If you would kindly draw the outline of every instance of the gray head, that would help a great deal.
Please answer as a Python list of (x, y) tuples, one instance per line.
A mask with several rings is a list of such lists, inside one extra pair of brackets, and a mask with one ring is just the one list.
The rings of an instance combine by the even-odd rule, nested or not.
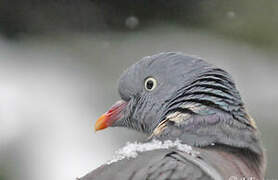
[(130, 102), (127, 107), (127, 118), (122, 119), (122, 121), (117, 121), (115, 126), (126, 126), (143, 132), (149, 134), (151, 134), (155, 128), (161, 121), (165, 119), (167, 114), (172, 110), (173, 103), (179, 101), (177, 98), (183, 88), (185, 88), (203, 71), (209, 70), (212, 66), (204, 61), (194, 57), (186, 56), (180, 53), (161, 53), (157, 55), (145, 57), (138, 62), (127, 69), (121, 76), (119, 82), (119, 94), (124, 101)]
[(199, 58), (185, 55), (181, 53), (169, 52), (146, 57), (130, 67), (121, 75), (119, 82), (119, 93), (122, 100), (115, 105), (105, 114), (100, 118), (96, 124), (96, 130), (102, 129), (110, 126), (131, 128), (157, 138), (166, 139), (180, 139), (188, 144), (196, 146), (207, 146), (211, 144), (221, 144), (250, 149), (252, 151), (258, 153), (262, 152), (259, 141), (256, 134), (257, 133), (254, 121), (248, 116), (238, 91), (230, 75), (225, 71), (210, 64)]

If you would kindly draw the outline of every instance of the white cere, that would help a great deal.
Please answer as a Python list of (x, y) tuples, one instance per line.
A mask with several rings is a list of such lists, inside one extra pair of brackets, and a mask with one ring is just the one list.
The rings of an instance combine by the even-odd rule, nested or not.
[(107, 162), (107, 164), (110, 164), (126, 158), (136, 158), (138, 154), (142, 152), (155, 150), (160, 149), (164, 149), (175, 148), (180, 151), (185, 152), (192, 155), (193, 156), (195, 156), (200, 153), (192, 150), (192, 147), (186, 144), (183, 144), (179, 141), (181, 140), (172, 141), (168, 140), (163, 142), (158, 140), (152, 140), (151, 142), (143, 143), (136, 143), (138, 142), (130, 143), (128, 142), (125, 146), (117, 151), (116, 152), (111, 161)]

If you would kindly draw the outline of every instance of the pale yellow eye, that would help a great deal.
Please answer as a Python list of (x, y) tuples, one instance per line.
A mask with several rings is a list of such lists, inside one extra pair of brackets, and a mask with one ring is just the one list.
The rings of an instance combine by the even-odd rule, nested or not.
[(157, 84), (156, 78), (155, 80), (153, 77), (149, 77), (145, 79), (145, 84), (144, 82), (145, 88), (147, 91), (151, 91), (156, 88)]

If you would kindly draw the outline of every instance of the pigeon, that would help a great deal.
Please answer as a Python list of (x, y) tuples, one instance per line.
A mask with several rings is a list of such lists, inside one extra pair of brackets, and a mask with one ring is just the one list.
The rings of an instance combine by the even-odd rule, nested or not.
[(97, 120), (95, 127), (96, 131), (102, 130), (108, 127), (122, 127), (132, 129), (143, 133), (148, 137), (143, 143), (128, 144), (129, 148), (124, 151), (115, 159), (103, 165), (82, 177), (81, 180), (141, 180), (145, 179), (152, 180), (176, 180), (180, 179), (189, 180), (236, 180), (240, 179), (259, 180), (264, 178), (266, 162), (265, 151), (262, 145), (259, 132), (254, 121), (248, 113), (234, 82), (230, 74), (224, 70), (213, 65), (198, 57), (186, 55), (180, 52), (165, 52), (145, 57), (128, 68), (120, 77), (118, 89), (121, 99)]

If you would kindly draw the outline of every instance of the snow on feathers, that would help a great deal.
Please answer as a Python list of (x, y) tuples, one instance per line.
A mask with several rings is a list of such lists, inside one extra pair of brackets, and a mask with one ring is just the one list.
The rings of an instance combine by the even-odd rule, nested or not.
[(126, 158), (136, 158), (138, 154), (139, 153), (147, 151), (149, 151), (161, 149), (166, 149), (175, 148), (180, 151), (190, 154), (194, 156), (199, 153), (197, 151), (193, 151), (191, 146), (184, 144), (181, 143), (180, 140), (172, 141), (168, 140), (161, 142), (163, 141), (155, 140), (156, 139), (152, 140), (152, 141), (144, 143), (138, 143), (136, 142), (132, 143), (128, 142), (124, 147), (116, 151), (116, 152), (111, 161), (107, 162), (107, 164), (110, 164)]

